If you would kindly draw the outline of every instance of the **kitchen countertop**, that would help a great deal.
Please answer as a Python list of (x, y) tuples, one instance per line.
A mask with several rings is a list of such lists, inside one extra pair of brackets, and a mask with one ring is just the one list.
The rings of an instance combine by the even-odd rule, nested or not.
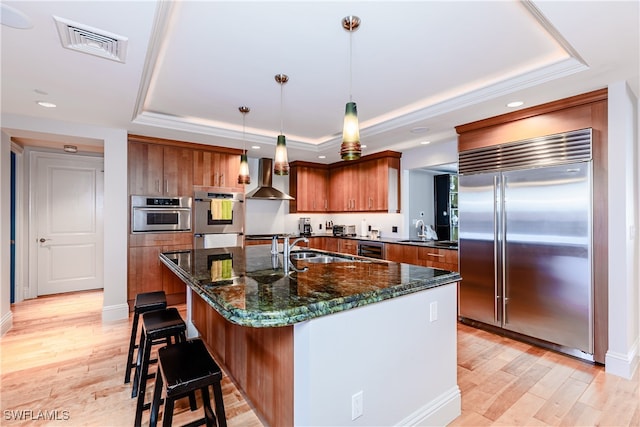
[[(383, 237), (376, 239), (372, 239), (365, 236), (335, 236), (330, 233), (313, 233), (309, 238), (320, 237), (331, 237), (345, 239), (351, 239), (361, 241), (366, 241), (388, 243), (419, 246), (444, 249), (457, 250), (458, 248), (458, 242), (446, 241), (438, 241), (430, 240), (420, 241), (416, 239), (401, 238)], [(246, 235), (244, 239), (251, 240), (270, 240), (275, 235), (280, 239), (286, 236), (293, 238), (301, 237), (297, 234), (258, 234), (260, 235)]]
[[(354, 256), (347, 256), (351, 261), (327, 264), (306, 262), (302, 260), (292, 262), (293, 268), (285, 276), (282, 264), (282, 254), (271, 256), (270, 245), (255, 245), (242, 248), (201, 249), (160, 253), (160, 260), (227, 320), (238, 325), (253, 327), (274, 327), (290, 325), (318, 317), (433, 288), (460, 280), (458, 273), (406, 264), (376, 260)], [(292, 271), (306, 267), (306, 272)], [(326, 254), (326, 251), (310, 250)]]

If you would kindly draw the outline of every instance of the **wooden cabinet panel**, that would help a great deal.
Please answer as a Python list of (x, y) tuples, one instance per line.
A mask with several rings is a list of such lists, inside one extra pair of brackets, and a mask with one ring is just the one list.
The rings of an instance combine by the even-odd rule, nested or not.
[(159, 260), (159, 253), (192, 248), (192, 233), (145, 233), (143, 234), (130, 234), (129, 239), (128, 286), (128, 301), (132, 301), (138, 293), (164, 290), (167, 295), (167, 300), (170, 305), (181, 303), (185, 300), (186, 285)]
[(329, 202), (327, 198), (328, 176), (328, 171), (325, 165), (312, 166), (305, 162), (292, 162), (290, 173), (290, 189), (291, 195), (296, 199), (289, 202), (290, 213), (315, 212), (327, 212), (329, 208)]
[(293, 425), (293, 341), (293, 326), (273, 328), (254, 328), (241, 326), (230, 323), (223, 318), (198, 295), (194, 295), (192, 306), (194, 324), (216, 360), (230, 375), (244, 392), (259, 416), (267, 421), (268, 425), (281, 426)]
[(164, 147), (163, 154), (164, 176), (164, 194), (174, 196), (191, 196), (193, 191), (193, 150), (187, 148), (171, 147)]
[(385, 246), (385, 258), (390, 261), (419, 265), (427, 267), (444, 269), (450, 271), (458, 271), (458, 251), (456, 250), (435, 248), (429, 247), (398, 244), (391, 244), (387, 243)]
[(136, 143), (129, 143), (128, 171), (129, 187), (129, 194), (134, 195), (163, 195), (163, 173), (164, 151), (162, 146), (152, 144)]
[(336, 239), (334, 240), (338, 240), (338, 252), (347, 254), (356, 255), (357, 255), (358, 247), (358, 242), (357, 240), (345, 239)]
[(190, 196), (192, 192), (193, 180), (192, 168), (193, 164), (193, 153), (191, 149), (175, 147), (163, 147), (163, 145), (129, 142), (129, 151), (128, 167), (129, 179), (129, 194), (144, 195), (175, 196)]
[(243, 185), (237, 183), (237, 179), (239, 171), (240, 156), (239, 155), (203, 150), (194, 150), (193, 161), (193, 185), (200, 186), (217, 187), (243, 190)]

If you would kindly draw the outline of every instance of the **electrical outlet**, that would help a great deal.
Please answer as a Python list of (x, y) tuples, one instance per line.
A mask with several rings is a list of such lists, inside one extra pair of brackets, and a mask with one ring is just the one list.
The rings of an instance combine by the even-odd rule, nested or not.
[(352, 395), (352, 420), (354, 420), (362, 416), (363, 414), (363, 392), (362, 390)]
[(430, 303), (430, 322), (433, 322), (437, 320), (438, 314), (438, 310), (437, 301), (435, 301)]
[(392, 231), (393, 233), (397, 233), (398, 231), (398, 227), (396, 226), (392, 226)]

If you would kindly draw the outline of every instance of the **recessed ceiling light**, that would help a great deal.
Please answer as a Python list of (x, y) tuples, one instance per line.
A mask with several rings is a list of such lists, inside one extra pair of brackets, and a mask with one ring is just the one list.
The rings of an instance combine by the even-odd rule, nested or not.
[(37, 101), (37, 104), (43, 107), (48, 108), (55, 108), (56, 106), (56, 104), (50, 102), (44, 101)]
[(327, 158), (326, 157), (325, 155), (319, 155), (318, 158), (323, 159)]
[(367, 148), (367, 145), (361, 144), (361, 148)]
[(411, 129), (410, 132), (414, 134), (424, 133), (430, 130), (428, 129), (430, 128), (423, 126), (419, 126)]
[(425, 141), (421, 141), (420, 144), (423, 145), (427, 145), (431, 143), (432, 142), (427, 140)]
[(514, 101), (509, 103), (505, 105), (510, 108), (515, 108), (523, 105), (525, 103), (521, 101)]
[(252, 149), (258, 150), (262, 147), (255, 145), (251, 146)]

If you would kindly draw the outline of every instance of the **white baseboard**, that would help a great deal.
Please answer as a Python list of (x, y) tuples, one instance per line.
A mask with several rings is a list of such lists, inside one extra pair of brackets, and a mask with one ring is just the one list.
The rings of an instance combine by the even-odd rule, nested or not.
[(102, 313), (102, 321), (107, 322), (125, 319), (128, 319), (129, 313), (129, 307), (127, 303), (115, 305), (108, 306), (104, 306)]
[(5, 314), (0, 321), (0, 336), (2, 336), (11, 329), (13, 325), (12, 321), (13, 319), (13, 315), (11, 310), (10, 310)]
[(457, 385), (456, 385), (407, 417), (397, 424), (399, 426), (445, 426), (461, 415), (461, 394)]
[(626, 379), (631, 379), (633, 376), (640, 363), (639, 350), (640, 343), (637, 338), (636, 341), (627, 354), (610, 351), (607, 352), (605, 358), (605, 371), (610, 374), (616, 375)]

